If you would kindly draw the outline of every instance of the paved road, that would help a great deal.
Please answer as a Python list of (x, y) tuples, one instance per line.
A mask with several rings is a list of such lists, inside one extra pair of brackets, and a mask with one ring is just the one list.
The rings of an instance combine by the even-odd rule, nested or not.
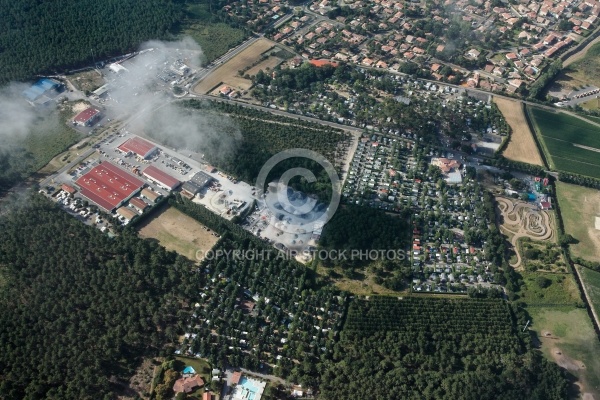
[(78, 156), (78, 157), (61, 168), (55, 173), (41, 181), (39, 186), (43, 187), (49, 185), (52, 179), (57, 176), (67, 171), (83, 161), (84, 159), (88, 157), (96, 151), (92, 148), (86, 151)]
[(298, 114), (294, 114), (281, 110), (248, 103), (242, 101), (223, 98), (209, 95), (197, 94), (190, 94), (187, 98), (192, 98), (215, 101), (220, 101), (225, 103), (232, 104), (267, 112), (278, 115), (294, 119), (293, 118), (323, 125), (327, 125), (339, 129), (341, 129), (353, 132), (362, 133), (364, 129), (329, 121), (321, 120), (321, 119)]

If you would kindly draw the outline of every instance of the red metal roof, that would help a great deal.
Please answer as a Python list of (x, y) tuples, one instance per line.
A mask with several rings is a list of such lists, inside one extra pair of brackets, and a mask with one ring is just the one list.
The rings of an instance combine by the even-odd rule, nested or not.
[(181, 182), (173, 177), (154, 166), (151, 165), (144, 169), (143, 174), (147, 176), (151, 179), (162, 184), (168, 188), (173, 189), (179, 186)]
[(85, 123), (99, 113), (99, 110), (90, 107), (83, 111), (78, 114), (74, 119), (75, 122), (81, 123)]
[(310, 60), (310, 64), (311, 64), (317, 67), (321, 67), (327, 65), (329, 65), (333, 67), (337, 67), (338, 65), (338, 63), (327, 60), (321, 59), (312, 59), (314, 60)]
[(80, 190), (80, 193), (88, 199), (106, 210), (111, 210), (117, 207), (123, 201), (142, 188), (145, 183), (128, 172), (121, 169), (109, 162), (103, 162), (75, 181)]
[(120, 145), (118, 149), (124, 152), (128, 152), (130, 151), (138, 155), (143, 158), (146, 158), (156, 147), (155, 145), (141, 138), (137, 137), (132, 137)]

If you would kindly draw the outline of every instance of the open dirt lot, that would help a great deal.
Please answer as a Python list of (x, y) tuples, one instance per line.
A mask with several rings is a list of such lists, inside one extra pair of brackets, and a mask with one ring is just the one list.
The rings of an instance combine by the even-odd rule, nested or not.
[(536, 332), (543, 353), (547, 359), (553, 361), (573, 374), (577, 380), (571, 390), (569, 398), (600, 399), (600, 360), (597, 356), (600, 346), (591, 322), (585, 310), (580, 308), (556, 307), (531, 307), (527, 309), (532, 319), (531, 329)]
[(281, 61), (284, 61), (277, 57), (271, 56), (266, 59), (255, 66), (249, 69), (246, 73), (251, 76), (253, 76), (257, 74), (260, 70), (266, 71), (268, 67), (268, 69), (272, 69), (283, 62)]
[(210, 92), (216, 87), (221, 84), (226, 84), (239, 90), (247, 90), (251, 85), (251, 81), (238, 76), (238, 71), (247, 66), (251, 65), (261, 58), (261, 54), (273, 47), (274, 43), (264, 38), (257, 41), (231, 59), (226, 63), (222, 65), (204, 79), (194, 88), (194, 92), (201, 94), (206, 94)]
[(494, 100), (510, 126), (512, 130), (510, 141), (503, 153), (505, 157), (511, 160), (518, 161), (543, 166), (543, 162), (533, 137), (526, 120), (522, 104), (516, 101), (499, 98), (494, 98)]
[(596, 230), (596, 217), (600, 216), (600, 190), (587, 188), (561, 182), (557, 182), (557, 195), (566, 232), (578, 240), (578, 243), (569, 246), (573, 255), (592, 261), (600, 261), (600, 230)]
[(553, 219), (547, 211), (541, 211), (534, 205), (520, 201), (503, 197), (496, 197), (500, 214), (500, 229), (502, 233), (508, 236), (513, 247), (516, 253), (517, 259), (511, 266), (518, 269), (521, 265), (522, 257), (519, 253), (517, 244), (518, 238), (527, 237), (539, 241), (547, 241), (556, 242), (556, 237), (553, 226)]
[(155, 239), (168, 250), (174, 251), (194, 261), (201, 261), (196, 258), (198, 251), (204, 253), (212, 248), (218, 240), (212, 231), (208, 231), (204, 226), (192, 218), (171, 207), (166, 207), (158, 212), (156, 216), (142, 226), (139, 231), (140, 236), (144, 238), (151, 238)]
[(90, 70), (88, 71), (80, 72), (73, 75), (67, 77), (72, 84), (79, 90), (84, 91), (93, 91), (99, 88), (105, 83), (104, 79), (100, 73), (96, 70)]

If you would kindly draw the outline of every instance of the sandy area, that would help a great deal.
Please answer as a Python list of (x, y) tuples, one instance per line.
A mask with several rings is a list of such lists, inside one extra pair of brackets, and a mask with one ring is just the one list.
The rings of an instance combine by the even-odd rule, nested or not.
[(238, 71), (260, 59), (261, 54), (273, 47), (274, 43), (269, 40), (262, 38), (251, 45), (242, 51), (226, 63), (222, 65), (201, 81), (198, 85), (194, 87), (193, 91), (199, 94), (206, 94), (210, 92), (220, 85), (225, 84), (237, 89), (246, 90), (251, 86), (251, 81), (238, 76)]
[(72, 105), (72, 111), (76, 114), (81, 112), (85, 110), (89, 107), (89, 104), (85, 102), (81, 101)]
[(516, 101), (500, 98), (494, 98), (494, 100), (510, 126), (512, 130), (510, 141), (503, 153), (505, 157), (511, 160), (529, 163), (536, 165), (543, 166), (543, 162), (533, 137), (526, 120), (522, 103)]

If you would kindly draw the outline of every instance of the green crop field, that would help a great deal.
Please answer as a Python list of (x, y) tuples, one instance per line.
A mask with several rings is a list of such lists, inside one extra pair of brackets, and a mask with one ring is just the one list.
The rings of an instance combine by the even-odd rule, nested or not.
[(600, 128), (581, 119), (562, 113), (556, 113), (536, 108), (528, 108), (529, 112), (532, 117), (536, 133), (541, 140), (543, 149), (553, 169), (594, 177), (600, 179)]
[(600, 273), (587, 268), (578, 267), (582, 277), (583, 283), (585, 286), (592, 306), (597, 313), (600, 313)]

